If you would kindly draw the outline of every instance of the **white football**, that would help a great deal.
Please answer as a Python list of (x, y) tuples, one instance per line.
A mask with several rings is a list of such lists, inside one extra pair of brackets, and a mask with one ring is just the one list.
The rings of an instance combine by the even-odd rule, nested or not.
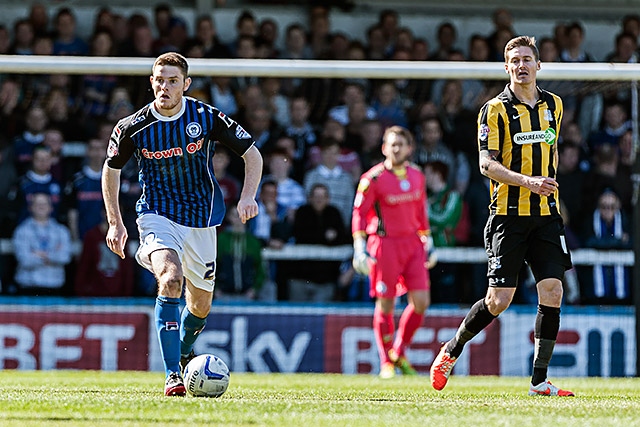
[(184, 380), (186, 389), (189, 394), (195, 397), (220, 397), (227, 389), (229, 384), (230, 374), (227, 365), (219, 358), (212, 354), (204, 354), (196, 357), (189, 362), (186, 367), (184, 373)]

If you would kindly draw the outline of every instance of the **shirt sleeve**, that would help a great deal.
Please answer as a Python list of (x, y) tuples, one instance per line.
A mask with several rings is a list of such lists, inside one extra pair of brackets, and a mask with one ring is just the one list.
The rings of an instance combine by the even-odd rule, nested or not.
[(252, 136), (241, 126), (227, 115), (213, 107), (214, 119), (214, 124), (212, 134), (212, 139), (218, 141), (229, 148), (235, 153), (240, 156), (244, 155), (245, 153), (254, 143)]
[(499, 112), (492, 103), (486, 103), (481, 109), (478, 116), (478, 143), (480, 151), (487, 150), (500, 150), (499, 131)]
[(107, 164), (110, 168), (117, 169), (122, 169), (127, 162), (131, 157), (135, 151), (135, 147), (132, 139), (127, 134), (123, 121), (119, 121), (113, 129), (110, 139), (107, 151)]
[(362, 235), (366, 233), (367, 219), (367, 213), (372, 209), (375, 198), (375, 190), (373, 181), (366, 175), (361, 177), (357, 188), (352, 216), (352, 232), (353, 236)]

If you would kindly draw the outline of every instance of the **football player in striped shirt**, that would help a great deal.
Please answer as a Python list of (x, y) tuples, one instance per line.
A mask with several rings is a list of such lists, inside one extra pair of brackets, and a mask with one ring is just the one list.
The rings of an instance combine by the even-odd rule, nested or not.
[(538, 304), (534, 330), (533, 373), (528, 395), (559, 396), (574, 396), (572, 392), (560, 389), (547, 380), (547, 373), (560, 325), (560, 309), (563, 295), (562, 280), (565, 271), (573, 266), (566, 242), (563, 222), (559, 212), (558, 184), (555, 178), (558, 162), (557, 143), (563, 112), (562, 100), (557, 95), (541, 89), (536, 84), (537, 72), (540, 68), (539, 54), (533, 37), (521, 36), (512, 39), (504, 46), (505, 70), (511, 79), (504, 91), (483, 105), (478, 118), (479, 165), (482, 174), (491, 179), (490, 215), (485, 228), (485, 243), (488, 259), (488, 290), (486, 296), (472, 306), (454, 337), (442, 347), (431, 368), (431, 383), (435, 389), (442, 390), (465, 344), (479, 333), (510, 305), (516, 290), (519, 272), (524, 261), (528, 264), (537, 282)]
[[(127, 236), (118, 201), (121, 169), (133, 155), (138, 163), (142, 193), (136, 205), (140, 243), (136, 255), (138, 263), (152, 272), (157, 279), (158, 291), (155, 307), (156, 326), (166, 374), (165, 395), (186, 395), (181, 370), (193, 356), (193, 345), (197, 336), (203, 329), (211, 306), (216, 266), (216, 226), (220, 225), (225, 215), (223, 195), (214, 175), (212, 160), (217, 144), (222, 144), (244, 159), (245, 169), (244, 183), (236, 211), (243, 223), (257, 215), (258, 207), (255, 198), (262, 171), (262, 158), (251, 136), (238, 124), (216, 108), (184, 95), (191, 83), (186, 58), (176, 53), (171, 52), (160, 55), (154, 62), (150, 79), (155, 100), (135, 113), (120, 120), (113, 129), (102, 177), (102, 186), (109, 227), (106, 238), (107, 246), (124, 259)], [(186, 306), (180, 313), (180, 301), (184, 280), (186, 284), (185, 294)]]

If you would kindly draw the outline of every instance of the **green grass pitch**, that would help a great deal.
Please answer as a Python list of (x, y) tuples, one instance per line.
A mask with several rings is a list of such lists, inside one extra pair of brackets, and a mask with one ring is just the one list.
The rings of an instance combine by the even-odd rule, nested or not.
[(0, 370), (0, 426), (180, 426), (341, 426), (448, 426), (554, 426), (604, 427), (609, 426), (640, 426), (640, 378), (556, 378), (557, 385), (576, 392), (576, 398), (528, 397), (528, 378), (498, 377), (452, 377), (446, 389), (441, 392), (432, 390), (427, 377), (399, 377), (384, 381), (372, 375), (304, 374), (232, 374), (228, 391), (219, 399), (163, 397), (163, 374), (155, 372), (35, 371)]

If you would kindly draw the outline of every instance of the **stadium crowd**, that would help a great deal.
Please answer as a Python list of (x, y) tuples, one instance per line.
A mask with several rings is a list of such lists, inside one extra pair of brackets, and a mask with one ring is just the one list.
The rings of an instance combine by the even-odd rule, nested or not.
[[(488, 184), (477, 168), (476, 118), (479, 107), (505, 85), (505, 81), (401, 79), (393, 80), (196, 76), (187, 94), (212, 104), (244, 125), (267, 160), (259, 198), (260, 214), (245, 227), (234, 223), (224, 224), (220, 238), (219, 298), (290, 300), (289, 287), (316, 281), (325, 301), (368, 301), (365, 279), (354, 272), (349, 261), (309, 261), (301, 268), (290, 262), (261, 260), (259, 247), (277, 249), (294, 242), (330, 245), (350, 244), (350, 222), (355, 187), (362, 172), (381, 160), (381, 134), (389, 125), (404, 125), (415, 134), (418, 145), (413, 159), (427, 174), (430, 221), (436, 246), (483, 246), (482, 232), (488, 213)], [(0, 238), (13, 239), (14, 254), (3, 254), (0, 263), (2, 293), (95, 296), (154, 295), (154, 279), (128, 258), (121, 260), (106, 248), (100, 176), (110, 134), (116, 122), (152, 100), (148, 77), (101, 75), (43, 75), (1, 74), (0, 83)], [(252, 58), (441, 61), (503, 61), (503, 46), (518, 32), (508, 9), (495, 10), (491, 31), (458, 41), (456, 26), (446, 21), (439, 25), (435, 44), (403, 25), (397, 11), (383, 10), (361, 41), (342, 31), (330, 32), (331, 8), (320, 6), (309, 7), (307, 20), (281, 28), (272, 16), (259, 18), (247, 9), (238, 16), (232, 43), (221, 44), (212, 15), (198, 16), (191, 35), (187, 23), (166, 4), (156, 4), (152, 21), (140, 14), (122, 16), (105, 7), (98, 10), (89, 39), (77, 35), (75, 14), (70, 8), (50, 9), (38, 2), (9, 28), (0, 25), (0, 54), (150, 57), (173, 50), (192, 58)], [(629, 87), (613, 84), (588, 87), (576, 81), (548, 81), (540, 86), (563, 97), (566, 109), (560, 136), (558, 178), (570, 248), (631, 249), (632, 169), (631, 99)], [(565, 281), (567, 302), (574, 304), (632, 304), (629, 268), (595, 265), (570, 271)], [(476, 301), (484, 293), (486, 265), (440, 265), (431, 271), (433, 302), (455, 303)], [(542, 62), (589, 62), (595, 59), (584, 47), (585, 28), (578, 22), (556, 24), (554, 33), (538, 40)], [(640, 15), (625, 16), (606, 62), (637, 63), (639, 57)], [(220, 148), (213, 161), (229, 209), (238, 200), (243, 163)], [(134, 205), (140, 191), (134, 165), (122, 171), (122, 206), (129, 233), (136, 231)], [(533, 283), (524, 267), (517, 300), (530, 303)], [(71, 141), (82, 147), (82, 157), (65, 154)], [(284, 46), (277, 43), (279, 32), (284, 30)], [(268, 284), (278, 289), (269, 297)], [(305, 295), (296, 288), (290, 295)]]

